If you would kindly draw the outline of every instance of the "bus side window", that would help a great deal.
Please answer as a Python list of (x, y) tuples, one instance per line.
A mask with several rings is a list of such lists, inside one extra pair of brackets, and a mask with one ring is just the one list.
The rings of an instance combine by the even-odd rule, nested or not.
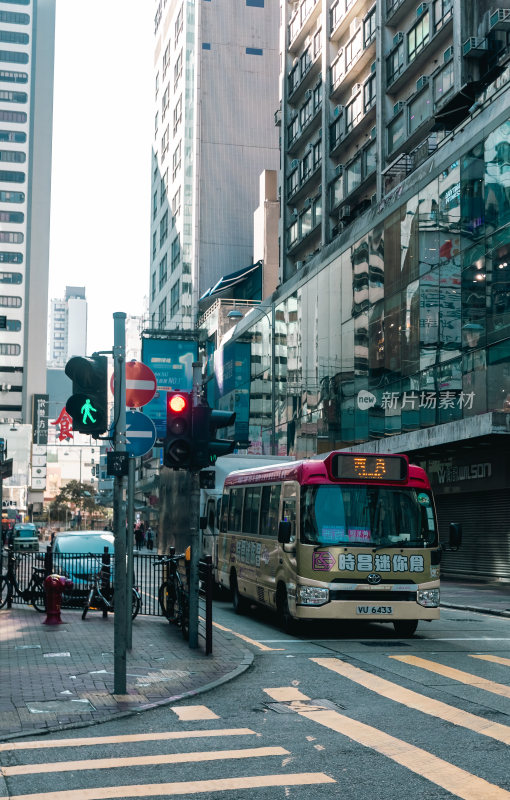
[(260, 512), (259, 533), (260, 536), (267, 536), (269, 533), (269, 506), (270, 502), (271, 486), (263, 486), (262, 488)]
[(281, 484), (270, 486), (271, 491), (268, 515), (267, 530), (267, 535), (275, 538), (277, 537), (279, 521), (279, 510), (281, 490)]
[(282, 514), (281, 519), (291, 523), (291, 542), (294, 542), (296, 538), (296, 520), (297, 498), (297, 491), (294, 484), (288, 484), (284, 486), (284, 495), (282, 505)]
[(228, 518), (229, 502), (229, 498), (230, 494), (228, 490), (223, 494), (221, 503), (220, 524), (220, 528), (221, 532), (227, 532), (228, 528)]
[(228, 524), (228, 530), (235, 532), (241, 532), (242, 511), (244, 490), (241, 488), (233, 488), (231, 491), (230, 498)]
[(243, 533), (252, 534), (256, 534), (258, 530), (258, 525), (260, 498), (260, 487), (250, 487), (245, 489), (245, 498), (243, 516), (243, 525), (242, 529)]

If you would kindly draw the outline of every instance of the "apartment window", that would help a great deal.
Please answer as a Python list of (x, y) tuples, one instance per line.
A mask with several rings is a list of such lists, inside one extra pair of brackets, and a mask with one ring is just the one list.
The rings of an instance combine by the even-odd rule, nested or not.
[(440, 100), (453, 88), (454, 80), (454, 63), (452, 58), (441, 71), (434, 79), (433, 84), (433, 89), (434, 99), (436, 102)]
[(322, 141), (320, 138), (313, 146), (313, 166), (314, 172), (318, 168), (321, 163), (322, 157)]
[(447, 22), (452, 18), (452, 0), (434, 0), (433, 6), (434, 20), (434, 29), (436, 32)]
[(178, 56), (174, 66), (174, 91), (177, 91), (178, 81), (182, 74), (182, 56), (183, 52), (181, 47), (181, 50)]
[(14, 31), (0, 30), (0, 42), (25, 45), (29, 43), (29, 38), (28, 34), (18, 32)]
[(22, 298), (14, 296), (4, 296), (0, 295), (0, 307), (20, 308), (22, 305)]
[(360, 90), (352, 102), (347, 105), (345, 109), (346, 119), (346, 133), (348, 133), (356, 126), (363, 116), (363, 96)]
[(305, 76), (312, 63), (312, 59), (309, 47), (303, 53), (300, 58), (300, 74), (301, 80)]
[(166, 198), (168, 186), (168, 169), (166, 169), (161, 179), (160, 186), (161, 206)]
[(181, 286), (182, 294), (191, 294), (192, 292), (192, 286), (191, 282), (186, 281), (182, 281)]
[(28, 94), (24, 92), (20, 92), (5, 90), (0, 90), (0, 101), (6, 102), (21, 103), (26, 103), (28, 98)]
[(303, 212), (300, 216), (299, 221), (299, 234), (300, 238), (303, 238), (311, 232), (313, 226), (312, 223), (312, 208), (311, 206)]
[(300, 82), (299, 63), (293, 67), (289, 73), (288, 77), (288, 81), (289, 95), (293, 92)]
[(173, 180), (175, 180), (177, 176), (179, 170), (181, 166), (181, 142), (180, 140), (174, 152), (172, 165), (173, 167)]
[(24, 72), (12, 71), (0, 70), (0, 82), (8, 82), (26, 84), (28, 81), (28, 73)]
[(170, 40), (165, 49), (163, 56), (162, 64), (163, 72), (163, 79), (165, 76), (167, 71), (170, 64), (170, 59), (171, 49)]
[(299, 173), (297, 167), (293, 172), (289, 174), (287, 181), (287, 185), (288, 195), (290, 196), (297, 190), (299, 183)]
[(26, 143), (26, 133), (22, 132), (14, 131), (0, 130), (0, 142), (22, 143)]
[(425, 47), (429, 41), (429, 28), (430, 16), (427, 10), (418, 20), (409, 32), (407, 37), (408, 57), (409, 63), (413, 61), (416, 57)]
[(160, 221), (160, 248), (166, 240), (168, 235), (168, 211), (165, 211)]
[(346, 70), (348, 70), (351, 65), (355, 60), (358, 56), (362, 49), (362, 32), (361, 27), (356, 33), (352, 39), (348, 42), (345, 48), (345, 56)]
[(158, 200), (157, 189), (154, 193), (153, 198), (153, 219), (155, 219), (157, 215), (158, 207)]
[(153, 232), (152, 243), (152, 259), (155, 260), (157, 251), (157, 232), (155, 231)]
[(159, 112), (156, 112), (155, 116), (155, 120), (154, 135), (156, 136), (158, 131), (159, 123)]
[(300, 168), (301, 170), (301, 182), (304, 182), (310, 175), (312, 171), (313, 156), (311, 150), (305, 154), (301, 162)]
[(363, 100), (364, 112), (367, 113), (372, 107), (376, 101), (376, 75), (374, 71), (370, 76), (363, 86)]
[(360, 185), (362, 179), (361, 174), (361, 158), (359, 155), (353, 162), (346, 167), (345, 174), (345, 184), (346, 196)]
[(373, 40), (375, 36), (376, 28), (376, 7), (374, 6), (369, 12), (363, 22), (363, 26), (364, 48), (368, 47)]
[(165, 158), (169, 147), (169, 125), (167, 125), (163, 134), (161, 142), (161, 156), (163, 162)]
[(264, 8), (264, 0), (246, 0), (246, 6), (253, 7)]
[(178, 39), (183, 28), (183, 7), (182, 4), (175, 21), (174, 31), (175, 35), (175, 43), (177, 44)]
[(299, 131), (299, 118), (297, 114), (291, 121), (287, 128), (288, 134), (288, 143), (290, 146), (298, 135)]
[(288, 247), (292, 247), (293, 244), (297, 241), (298, 237), (298, 220), (292, 223), (288, 229)]
[(389, 85), (397, 79), (404, 69), (404, 44), (402, 41), (389, 55), (386, 60), (387, 78), (387, 84)]
[(374, 140), (371, 144), (362, 151), (363, 171), (363, 177), (366, 177), (376, 170), (376, 141)]
[(173, 135), (176, 136), (179, 125), (182, 119), (182, 93), (178, 99), (175, 106), (173, 114)]
[(12, 12), (6, 11), (0, 11), (0, 22), (4, 23), (13, 24), (23, 24), (28, 25), (30, 22), (30, 15), (23, 13)]
[(263, 50), (264, 49), (247, 47), (245, 51), (247, 55), (251, 55), (262, 56), (263, 54)]
[(170, 94), (170, 88), (168, 84), (163, 93), (162, 100), (162, 119), (164, 120), (167, 111), (169, 106)]
[(179, 311), (180, 299), (180, 283), (179, 278), (171, 288), (170, 301), (170, 316), (172, 317), (176, 315)]
[(171, 271), (174, 272), (178, 265), (180, 260), (180, 241), (178, 236), (172, 241), (171, 250)]
[(3, 162), (24, 163), (26, 160), (26, 153), (19, 151), (10, 151), (0, 150), (0, 161)]
[(21, 349), (21, 345), (17, 344), (0, 343), (0, 355), (5, 356), (15, 356), (20, 355)]
[(151, 273), (151, 301), (154, 301), (156, 293), (156, 272)]
[(19, 232), (5, 231), (0, 231), (0, 243), (20, 244), (24, 242), (24, 234)]
[(420, 93), (417, 97), (410, 102), (408, 106), (409, 132), (412, 133), (426, 120), (431, 116), (432, 109), (431, 107), (430, 92), (426, 89)]
[(0, 272), (0, 283), (9, 284), (22, 284), (22, 277), (21, 273), (15, 272)]
[(17, 332), (20, 331), (22, 326), (21, 321), (17, 320), (7, 320), (6, 323), (6, 330), (11, 331)]
[(331, 125), (330, 128), (330, 149), (333, 150), (337, 145), (341, 141), (343, 133), (343, 126), (344, 122), (343, 118), (343, 114), (339, 114)]
[(322, 218), (322, 196), (319, 196), (314, 200), (313, 205), (313, 210), (314, 226), (320, 225)]
[(0, 61), (14, 63), (27, 64), (29, 60), (28, 54), (23, 52), (13, 51), (0, 50)]
[(159, 71), (156, 75), (155, 80), (155, 97), (157, 100), (157, 98), (159, 91), (160, 80)]
[(179, 187), (172, 200), (172, 213), (175, 219), (180, 213), (181, 209), (181, 188)]
[(11, 223), (24, 223), (24, 214), (21, 212), (15, 212), (0, 210), (0, 222)]
[(159, 266), (159, 290), (161, 290), (166, 282), (167, 278), (167, 254), (165, 254), (161, 260)]
[(0, 251), (0, 263), (20, 264), (23, 263), (23, 254), (16, 252)]
[(166, 302), (166, 297), (159, 305), (158, 313), (159, 319), (159, 327), (164, 328), (166, 324), (167, 309)]
[(313, 106), (314, 114), (318, 110), (321, 104), (322, 98), (322, 83), (320, 82), (313, 88)]
[(313, 42), (313, 58), (315, 59), (321, 51), (321, 40), (322, 28), (319, 28), (314, 35)]
[(389, 124), (387, 129), (388, 133), (388, 152), (391, 153), (406, 139), (405, 115), (401, 113), (395, 117), (391, 123)]
[(300, 122), (301, 129), (303, 129), (311, 118), (313, 114), (313, 104), (312, 97), (310, 97), (301, 108), (299, 112)]

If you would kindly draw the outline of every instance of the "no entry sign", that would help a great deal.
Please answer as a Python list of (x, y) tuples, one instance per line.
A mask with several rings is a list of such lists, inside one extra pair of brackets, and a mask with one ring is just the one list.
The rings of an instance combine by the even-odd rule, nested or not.
[[(136, 408), (144, 406), (152, 400), (156, 392), (157, 388), (156, 378), (152, 370), (143, 363), (138, 361), (131, 361), (126, 363), (126, 406), (129, 408)], [(114, 382), (112, 375), (111, 384), (112, 393), (114, 391)]]

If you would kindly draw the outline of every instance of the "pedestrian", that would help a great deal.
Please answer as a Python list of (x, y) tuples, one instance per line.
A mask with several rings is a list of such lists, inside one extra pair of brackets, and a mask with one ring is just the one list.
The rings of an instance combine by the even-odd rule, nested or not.
[(153, 549), (153, 532), (151, 527), (150, 524), (147, 528), (146, 533), (146, 539), (147, 549), (152, 551)]
[(139, 525), (135, 527), (135, 537), (136, 547), (138, 550), (142, 550), (143, 540), (143, 533)]

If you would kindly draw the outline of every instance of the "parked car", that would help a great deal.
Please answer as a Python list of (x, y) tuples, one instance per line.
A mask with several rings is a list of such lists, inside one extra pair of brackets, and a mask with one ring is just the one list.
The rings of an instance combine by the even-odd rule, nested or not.
[(26, 551), (39, 552), (39, 544), (38, 531), (36, 527), (33, 523), (16, 523), (9, 535), (9, 539), (13, 546), (13, 551)]
[(106, 531), (65, 531), (56, 535), (53, 542), (53, 570), (67, 577), (73, 581), (73, 588), (70, 594), (73, 599), (85, 598), (92, 581), (92, 577), (101, 569), (101, 557), (107, 547), (111, 560), (111, 577), (113, 581), (113, 571), (114, 537), (113, 533)]

